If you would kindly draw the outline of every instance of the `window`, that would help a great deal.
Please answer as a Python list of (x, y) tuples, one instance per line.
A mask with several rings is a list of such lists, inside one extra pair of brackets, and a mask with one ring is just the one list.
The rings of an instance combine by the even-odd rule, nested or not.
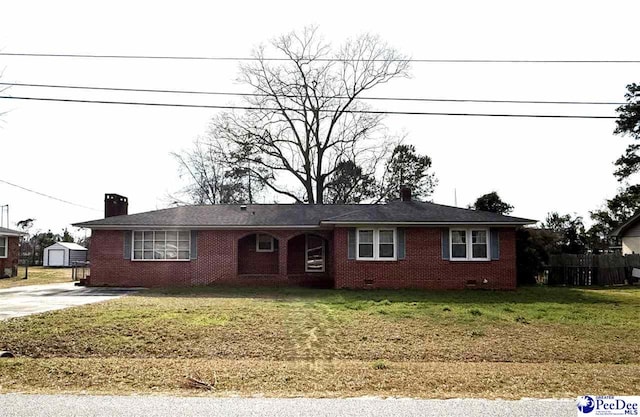
[(374, 258), (374, 230), (358, 230), (358, 258)]
[(451, 260), (489, 260), (489, 254), (488, 231), (485, 229), (450, 229), (450, 238)]
[(133, 260), (159, 261), (190, 260), (190, 231), (135, 231), (133, 235)]
[(5, 237), (0, 237), (0, 258), (7, 258), (8, 254), (8, 239), (5, 235)]
[(362, 260), (396, 260), (396, 229), (358, 229), (357, 238), (357, 259)]
[(319, 236), (307, 234), (306, 237), (306, 257), (305, 272), (324, 272), (325, 268), (325, 249), (324, 240)]
[(265, 234), (256, 234), (256, 252), (274, 252), (274, 239), (271, 235)]
[(379, 230), (378, 233), (379, 238), (378, 242), (378, 254), (379, 258), (394, 258), (395, 249), (394, 246), (394, 230)]
[(488, 254), (487, 245), (487, 234), (486, 230), (471, 230), (472, 238), (471, 242), (472, 244), (472, 258), (487, 258), (487, 252)]
[(451, 257), (454, 258), (461, 258), (466, 259), (467, 257), (466, 232), (466, 230), (451, 230), (451, 246), (452, 244)]

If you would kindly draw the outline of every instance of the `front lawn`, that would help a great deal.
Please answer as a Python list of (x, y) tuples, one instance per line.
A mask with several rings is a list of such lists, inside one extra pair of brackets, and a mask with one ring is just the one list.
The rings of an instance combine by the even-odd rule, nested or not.
[(47, 284), (65, 282), (71, 282), (72, 268), (47, 268), (40, 266), (32, 266), (28, 268), (28, 279), (23, 279), (25, 275), (25, 267), (19, 266), (17, 276), (12, 278), (0, 279), (0, 289), (19, 286)]
[[(118, 300), (0, 322), (0, 349), (12, 350), (19, 358), (0, 361), (0, 391), (149, 392), (333, 396), (377, 395), (401, 395), (442, 398), (460, 396), (517, 398), (525, 396), (573, 396), (586, 393), (631, 394), (640, 386), (640, 343), (636, 342), (640, 323), (640, 288), (600, 289), (524, 288), (514, 292), (339, 291), (331, 290), (200, 288), (191, 290), (147, 291)], [(204, 391), (187, 382), (186, 375), (205, 383), (213, 390)]]

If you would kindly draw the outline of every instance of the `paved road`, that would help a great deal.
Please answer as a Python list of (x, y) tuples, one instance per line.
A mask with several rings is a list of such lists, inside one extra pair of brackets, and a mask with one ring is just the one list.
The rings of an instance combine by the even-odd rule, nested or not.
[(61, 416), (114, 417), (118, 416), (137, 417), (148, 416), (167, 417), (196, 417), (213, 416), (236, 417), (274, 416), (281, 417), (309, 417), (313, 416), (340, 417), (390, 417), (418, 416), (423, 417), (467, 417), (560, 417), (576, 415), (575, 399), (551, 400), (526, 400), (512, 401), (467, 399), (433, 400), (361, 398), (349, 399), (306, 399), (218, 398), (150, 396), (101, 396), (0, 394), (0, 414), (4, 417), (54, 417)]
[(71, 282), (65, 283), (14, 287), (0, 290), (0, 320), (10, 318), (40, 313), (75, 306), (108, 300), (120, 297), (136, 289), (102, 288), (77, 287)]

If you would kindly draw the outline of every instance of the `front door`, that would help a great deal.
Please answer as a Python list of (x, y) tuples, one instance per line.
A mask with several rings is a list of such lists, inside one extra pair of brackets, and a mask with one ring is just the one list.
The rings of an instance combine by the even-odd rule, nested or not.
[(325, 241), (321, 237), (310, 234), (306, 234), (305, 255), (305, 272), (325, 272)]

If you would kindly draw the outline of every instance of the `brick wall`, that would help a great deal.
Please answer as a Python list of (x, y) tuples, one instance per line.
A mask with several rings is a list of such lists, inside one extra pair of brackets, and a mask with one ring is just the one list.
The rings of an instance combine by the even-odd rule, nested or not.
[[(262, 254), (250, 251), (252, 238), (242, 239), (254, 233), (240, 230), (211, 230), (198, 232), (198, 256), (196, 260), (151, 262), (127, 260), (123, 258), (123, 232), (94, 230), (92, 236), (90, 285), (131, 286), (150, 287), (204, 285), (219, 283), (238, 285), (297, 285), (326, 286), (331, 284), (331, 276), (337, 288), (396, 288), (461, 289), (466, 287), (469, 280), (476, 280), (478, 288), (501, 289), (514, 289), (516, 285), (515, 232), (513, 228), (500, 229), (500, 260), (467, 262), (443, 260), (441, 256), (441, 228), (406, 228), (406, 259), (395, 261), (360, 261), (347, 259), (347, 228), (337, 228), (333, 231), (318, 231), (327, 241), (326, 260), (326, 274), (315, 274), (303, 273), (303, 264), (288, 258), (290, 252), (292, 257), (304, 257), (304, 239), (299, 237), (302, 232), (287, 230), (267, 231), (279, 240), (277, 252), (269, 253), (264, 258), (254, 256)], [(251, 275), (239, 275), (238, 272), (252, 271)], [(244, 268), (244, 263), (252, 265), (249, 269)], [(371, 284), (365, 284), (365, 280), (372, 280)], [(488, 284), (481, 284), (487, 278)]]
[(242, 238), (238, 241), (238, 255), (241, 260), (238, 265), (238, 274), (279, 274), (279, 247), (277, 239), (274, 242), (274, 251), (270, 252), (258, 252), (256, 249), (256, 233)]
[[(451, 261), (442, 259), (441, 228), (416, 227), (405, 229), (406, 237), (406, 259), (394, 261), (360, 261), (347, 258), (347, 244), (348, 228), (337, 228), (334, 233), (334, 276), (336, 288), (410, 288), (433, 289), (465, 289), (469, 280), (476, 280), (477, 288), (500, 289), (516, 289), (515, 231), (512, 227), (499, 230), (500, 246), (500, 259), (493, 261)], [(487, 278), (487, 284), (481, 284)], [(365, 280), (373, 281), (365, 284)]]
[[(124, 259), (123, 252), (124, 231), (93, 230), (92, 235), (92, 243), (90, 251), (91, 269), (89, 285), (96, 286), (137, 286), (152, 287), (221, 284), (244, 285), (278, 285), (305, 284), (321, 278), (312, 274), (297, 274), (291, 276), (287, 275), (287, 265), (288, 241), (304, 232), (299, 231), (274, 229), (265, 231), (278, 239), (278, 251), (271, 253), (255, 253), (255, 238), (243, 239), (255, 233), (241, 230), (198, 230), (197, 243), (197, 259), (186, 261), (133, 261)], [(317, 231), (326, 238), (331, 236), (332, 231)], [(251, 275), (239, 275), (237, 271), (244, 272), (249, 271)], [(301, 252), (293, 244), (294, 252)], [(253, 241), (253, 254), (249, 251)], [(248, 270), (244, 264), (252, 264)], [(278, 262), (274, 266), (274, 258)]]
[(17, 270), (19, 259), (19, 237), (8, 237), (7, 241), (8, 249), (7, 258), (0, 258), (0, 276), (3, 276), (5, 272), (5, 269), (11, 269), (11, 275), (12, 277), (17, 275)]

